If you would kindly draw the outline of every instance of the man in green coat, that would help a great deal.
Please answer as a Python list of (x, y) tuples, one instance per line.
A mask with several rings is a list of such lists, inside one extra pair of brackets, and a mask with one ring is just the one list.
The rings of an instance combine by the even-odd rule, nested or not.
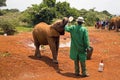
[(89, 49), (89, 41), (88, 32), (86, 28), (81, 25), (84, 23), (84, 18), (82, 17), (78, 17), (78, 19), (76, 20), (78, 24), (76, 25), (72, 25), (70, 26), (66, 25), (65, 27), (65, 31), (70, 32), (71, 38), (71, 42), (70, 53), (70, 57), (73, 61), (74, 59), (75, 69), (75, 75), (77, 76), (81, 75), (78, 73), (80, 72), (79, 65), (79, 61), (81, 65), (81, 69), (82, 71), (81, 74), (82, 72), (82, 77), (88, 77), (88, 75), (86, 69), (86, 60), (87, 54), (86, 50)]

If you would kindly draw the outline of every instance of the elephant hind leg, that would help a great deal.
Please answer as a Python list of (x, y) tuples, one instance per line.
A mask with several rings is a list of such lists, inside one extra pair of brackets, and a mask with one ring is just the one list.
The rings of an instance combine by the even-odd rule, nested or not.
[(35, 51), (35, 55), (37, 58), (41, 58), (41, 54), (39, 49), (40, 45), (39, 41), (35, 39), (34, 40), (34, 44), (36, 48)]
[(116, 29), (116, 32), (120, 31), (119, 30), (118, 26)]
[(35, 51), (35, 55), (37, 58), (41, 58), (41, 54), (39, 48), (40, 45), (36, 44), (38, 45), (35, 44), (36, 48)]
[(36, 31), (33, 31), (33, 35), (34, 43), (36, 49), (35, 50), (35, 56), (39, 58), (41, 57), (40, 50), (39, 51), (40, 44), (36, 35), (38, 35), (34, 32)]

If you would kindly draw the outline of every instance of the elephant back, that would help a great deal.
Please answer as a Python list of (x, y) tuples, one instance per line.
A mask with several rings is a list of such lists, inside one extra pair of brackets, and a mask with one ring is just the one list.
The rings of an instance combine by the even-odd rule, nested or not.
[(52, 25), (49, 25), (43, 22), (42, 22), (38, 24), (34, 27), (33, 32), (33, 36), (34, 40), (38, 41), (39, 42), (41, 43), (39, 44), (45, 44), (43, 45), (48, 44), (48, 38), (57, 37), (61, 36), (60, 35), (59, 32), (58, 32), (52, 27), (50, 26)]
[(33, 36), (34, 40), (36, 40), (43, 44), (47, 44), (48, 43), (47, 38), (47, 30), (49, 29), (49, 25), (43, 22), (42, 22), (38, 24), (34, 27), (33, 32)]
[(34, 31), (39, 34), (43, 33), (41, 34), (44, 36), (46, 36), (46, 31), (48, 30), (49, 26), (49, 25), (43, 22), (42, 22), (38, 24), (34, 27), (33, 31)]

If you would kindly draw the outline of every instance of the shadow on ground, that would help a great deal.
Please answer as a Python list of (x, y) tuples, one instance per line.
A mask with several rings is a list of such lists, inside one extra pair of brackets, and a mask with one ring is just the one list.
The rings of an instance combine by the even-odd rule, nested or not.
[(36, 58), (35, 56), (31, 55), (29, 56), (28, 57), (35, 60), (39, 60), (44, 62), (49, 66), (54, 68), (57, 73), (60, 73), (58, 72), (63, 71), (59, 68), (59, 64), (57, 64), (53, 63), (52, 59), (46, 56), (42, 56), (41, 58)]
[(53, 63), (51, 58), (50, 58), (47, 56), (43, 56), (40, 58), (36, 58), (35, 56), (31, 55), (29, 56), (28, 57), (35, 60), (39, 60), (44, 62), (49, 66), (54, 68), (57, 73), (63, 76), (75, 78), (80, 78), (82, 76), (77, 76), (73, 73), (69, 72), (64, 73), (62, 72), (63, 70), (59, 68), (59, 63), (57, 64)]

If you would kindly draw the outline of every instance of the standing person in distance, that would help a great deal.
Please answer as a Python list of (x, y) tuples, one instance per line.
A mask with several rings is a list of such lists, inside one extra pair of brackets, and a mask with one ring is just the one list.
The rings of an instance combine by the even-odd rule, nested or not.
[[(76, 21), (77, 21), (77, 24), (75, 25), (69, 25), (71, 26), (67, 25), (65, 27), (65, 31), (69, 32), (71, 36), (71, 40), (70, 53), (70, 57), (73, 61), (74, 60), (75, 71), (75, 75), (78, 76), (80, 75), (80, 68), (81, 66), (81, 71), (82, 75), (80, 76), (84, 77), (88, 77), (89, 75), (87, 73), (86, 64), (86, 60), (87, 54), (86, 49), (89, 49), (89, 41), (88, 32), (86, 28), (82, 26), (84, 25), (82, 25), (84, 22), (84, 18), (82, 17), (78, 17)], [(70, 19), (72, 19), (71, 17)], [(79, 64), (80, 62), (80, 66)]]

